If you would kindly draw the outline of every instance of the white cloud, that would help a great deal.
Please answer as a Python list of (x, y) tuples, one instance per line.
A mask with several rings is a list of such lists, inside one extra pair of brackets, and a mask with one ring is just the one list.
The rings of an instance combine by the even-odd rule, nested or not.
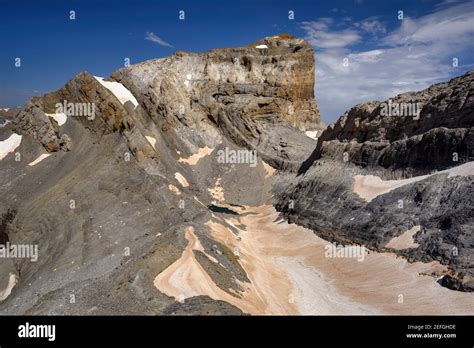
[(328, 28), (332, 23), (332, 19), (328, 18), (324, 18), (313, 22), (302, 22), (302, 28), (307, 32), (310, 44), (319, 48), (333, 48), (346, 47), (359, 41), (362, 37), (354, 30), (348, 29), (337, 31), (329, 31)]
[(378, 20), (378, 19), (374, 17), (372, 18), (368, 18), (359, 23), (357, 23), (360, 28), (366, 32), (367, 32), (373, 35), (384, 34), (386, 33), (386, 28), (385, 24)]
[(437, 3), (436, 8), (440, 8), (442, 7), (449, 6), (455, 3), (458, 3), (462, 0), (445, 0), (441, 1), (438, 5)]
[(173, 47), (173, 46), (166, 42), (158, 36), (152, 32), (146, 32), (145, 36), (145, 40), (148, 40), (156, 43), (162, 46), (169, 47)]
[[(453, 76), (462, 74), (472, 66), (472, 52), (474, 48), (474, 27), (467, 25), (467, 19), (474, 17), (474, 3), (464, 3), (439, 10), (416, 19), (412, 18), (405, 18), (399, 28), (383, 35), (382, 24), (375, 17), (353, 24), (343, 31), (333, 25), (334, 21), (330, 19), (301, 23), (306, 33), (306, 38), (316, 49), (316, 84), (315, 91), (323, 119), (326, 123), (333, 122), (348, 109), (356, 104), (374, 100), (383, 100), (403, 92), (420, 90), (434, 83), (447, 80)], [(383, 36), (376, 36), (376, 48), (364, 51), (354, 51), (351, 46), (374, 32)], [(350, 32), (352, 40), (343, 37), (338, 46), (330, 41), (324, 42), (326, 38), (337, 39), (340, 32), (345, 33)], [(452, 57), (465, 56), (458, 69), (451, 66)], [(344, 58), (348, 59), (349, 65), (344, 67)], [(323, 44), (317, 42), (323, 39)]]
[(474, 26), (472, 22), (474, 13), (474, 2), (470, 2), (444, 9), (422, 17), (418, 19), (406, 18), (403, 20), (400, 28), (386, 37), (386, 43), (396, 45), (403, 43), (409, 44), (428, 43), (443, 40), (452, 45), (465, 42), (468, 35), (474, 34)]

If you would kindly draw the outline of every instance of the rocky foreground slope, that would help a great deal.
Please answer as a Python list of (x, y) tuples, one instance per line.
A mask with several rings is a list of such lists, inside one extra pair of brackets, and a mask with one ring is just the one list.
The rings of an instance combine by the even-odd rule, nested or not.
[[(210, 204), (224, 200), (221, 188), (225, 187), (225, 203), (257, 205), (267, 198), (266, 190), (253, 190), (248, 188), (268, 186), (262, 158), (280, 168), (293, 167), (307, 157), (316, 144), (314, 139), (304, 137), (302, 142), (291, 142), (291, 138), (302, 138), (302, 131), (320, 129), (319, 113), (314, 100), (314, 59), (312, 49), (305, 41), (287, 36), (267, 38), (242, 48), (216, 50), (201, 54), (178, 52), (171, 57), (149, 61), (119, 70), (109, 79), (97, 78), (83, 71), (59, 90), (28, 102), (9, 125), (0, 130), (0, 139), (7, 147), (0, 168), (2, 178), (0, 207), (3, 240), (16, 244), (38, 245), (38, 260), (2, 258), (0, 287), (3, 291), (2, 313), (91, 313), (95, 314), (122, 313), (148, 314), (157, 313), (240, 313), (237, 307), (202, 296), (194, 296), (181, 303), (157, 290), (153, 284), (155, 276), (179, 258), (187, 243), (185, 229), (192, 225), (206, 254), (199, 256), (217, 286), (227, 291), (239, 292), (248, 280), (231, 248), (211, 238), (206, 224), (211, 218)], [(215, 153), (242, 150), (242, 146), (258, 152), (247, 152), (246, 163), (226, 158), (219, 163)], [(209, 264), (210, 256), (219, 262)], [(78, 298), (74, 305), (70, 303), (70, 298)]]
[[(467, 295), (440, 287), (434, 279), (442, 274), (450, 287), (466, 291), (472, 289), (472, 171), (465, 167), (472, 158), (472, 73), (416, 94), (396, 98), (419, 98), (424, 104), (417, 124), (377, 116), (377, 105), (357, 106), (322, 133), (318, 141), (307, 135), (323, 130), (314, 96), (314, 52), (306, 41), (281, 34), (239, 48), (219, 49), (199, 54), (183, 52), (120, 69), (105, 80), (83, 71), (58, 91), (30, 100), (0, 131), (0, 244), (23, 247), (32, 254), (24, 257), (0, 257), (0, 314), (286, 314), (343, 313), (436, 313), (434, 305), (441, 292), (450, 306), (439, 311), (470, 313), (473, 309), (464, 305)], [(376, 294), (353, 294), (352, 288), (364, 288), (359, 277), (340, 279), (339, 296), (325, 278), (336, 277), (342, 267), (348, 270), (378, 269), (381, 264), (392, 268), (399, 280), (380, 295), (378, 305), (366, 302)], [(440, 261), (431, 275), (417, 277), (427, 264), (407, 265), (405, 260), (383, 254), (370, 256), (366, 264), (353, 260), (328, 260), (321, 256), (330, 242), (359, 243), (376, 250), (389, 250), (413, 261)], [(409, 178), (455, 167), (454, 173), (432, 175), (413, 183), (389, 183), (368, 191), (362, 175), (379, 175), (383, 180)], [(409, 303), (404, 308), (392, 301), (406, 284), (418, 285), (409, 291), (413, 299), (425, 292), (427, 303), (418, 308)], [(402, 248), (393, 239), (417, 225), (421, 231), (414, 236), (417, 248)], [(322, 239), (302, 227), (291, 225), (278, 218), (270, 202), (290, 221), (313, 229)], [(379, 274), (363, 281), (379, 289)], [(458, 153), (457, 161), (452, 163), (443, 155)], [(426, 162), (422, 155), (428, 150), (432, 153)], [(399, 187), (383, 193), (387, 185)], [(390, 241), (399, 247), (389, 249)], [(456, 246), (456, 257), (450, 256)]]

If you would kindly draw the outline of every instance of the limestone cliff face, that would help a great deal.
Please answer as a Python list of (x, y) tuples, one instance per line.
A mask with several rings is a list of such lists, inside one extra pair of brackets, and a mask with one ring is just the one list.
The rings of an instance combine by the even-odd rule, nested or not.
[(287, 140), (302, 135), (295, 130), (307, 130), (322, 129), (319, 113), (314, 96), (314, 52), (306, 41), (286, 35), (269, 37), (244, 47), (214, 50), (204, 53), (195, 53), (177, 52), (171, 57), (153, 60), (121, 69), (113, 74), (113, 78), (130, 89), (154, 121), (164, 130), (185, 126), (196, 129), (202, 130), (202, 124), (210, 123), (216, 125), (220, 131), (238, 145), (257, 150), (262, 157), (278, 168), (284, 167), (291, 163), (303, 160), (308, 148), (312, 147), (314, 142), (308, 138), (304, 145), (293, 145)]
[[(250, 120), (272, 117), (277, 118), (301, 130), (312, 129), (320, 126), (319, 111), (315, 103), (314, 90), (315, 77), (314, 53), (311, 47), (306, 41), (286, 35), (269, 37), (244, 47), (211, 50), (210, 52), (198, 53), (176, 52), (173, 56), (149, 61), (118, 70), (111, 76), (132, 90), (141, 100), (146, 108), (157, 112), (162, 110), (167, 121), (172, 124), (178, 121), (189, 126), (202, 121), (204, 111), (206, 117), (219, 124), (225, 116), (222, 109), (236, 108), (241, 112), (233, 114), (241, 118), (244, 111)], [(239, 122), (231, 120), (237, 127)]]

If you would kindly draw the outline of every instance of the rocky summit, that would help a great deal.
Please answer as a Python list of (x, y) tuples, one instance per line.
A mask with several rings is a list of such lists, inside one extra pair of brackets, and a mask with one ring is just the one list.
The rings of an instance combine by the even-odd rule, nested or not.
[[(0, 314), (120, 314), (144, 315), (346, 314), (473, 314), (474, 176), (474, 71), (418, 92), (405, 93), (382, 102), (371, 102), (354, 106), (327, 128), (322, 124), (315, 96), (315, 64), (313, 48), (305, 40), (284, 34), (264, 38), (245, 47), (217, 49), (202, 53), (176, 52), (171, 56), (124, 67), (105, 79), (82, 71), (57, 91), (30, 100), (22, 109), (0, 112), (0, 245)], [(441, 296), (447, 305), (438, 306)]]

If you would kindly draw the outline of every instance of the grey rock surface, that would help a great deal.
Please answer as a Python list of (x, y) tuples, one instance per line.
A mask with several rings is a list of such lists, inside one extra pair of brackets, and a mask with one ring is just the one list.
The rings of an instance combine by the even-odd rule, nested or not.
[[(310, 228), (325, 239), (347, 243), (360, 243), (377, 250), (385, 250), (389, 240), (415, 225), (423, 225), (423, 232), (415, 235), (419, 248), (395, 252), (411, 261), (437, 260), (449, 266), (451, 271), (446, 277), (446, 286), (456, 290), (472, 291), (473, 176), (455, 177), (439, 174), (397, 189), (366, 202), (353, 192), (354, 175), (376, 175), (386, 179), (399, 179), (443, 169), (471, 161), (473, 154), (472, 73), (421, 92), (403, 95), (393, 100), (421, 100), (424, 104), (420, 120), (415, 123), (377, 117), (378, 102), (357, 106), (326, 130), (317, 141), (306, 136), (303, 131), (323, 129), (314, 95), (314, 52), (305, 40), (279, 34), (239, 48), (219, 49), (203, 53), (176, 52), (173, 56), (149, 61), (118, 70), (106, 81), (121, 83), (139, 103), (124, 101), (88, 72), (80, 73), (59, 90), (33, 99), (11, 117), (13, 121), (0, 129), (0, 142), (14, 133), (22, 135), (19, 162), (10, 154), (0, 161), (0, 242), (39, 245), (38, 262), (22, 259), (0, 259), (0, 289), (5, 288), (9, 275), (15, 274), (17, 282), (11, 293), (0, 305), (0, 314), (118, 314), (122, 315), (245, 314), (233, 305), (204, 296), (196, 296), (180, 301), (161, 292), (153, 283), (155, 277), (180, 259), (187, 247), (186, 229), (192, 226), (202, 249), (193, 250), (194, 257), (218, 288), (237, 297), (251, 281), (234, 253), (216, 239), (206, 223), (213, 219), (225, 222), (226, 213), (213, 211), (210, 207), (219, 203), (231, 210), (232, 205), (259, 206), (272, 200), (287, 220)], [(95, 118), (69, 116), (61, 126), (49, 114), (55, 113), (55, 104), (65, 102), (95, 105)], [(244, 163), (219, 163), (218, 152), (255, 150), (258, 156), (255, 166)], [(212, 190), (219, 186), (226, 194), (221, 203)], [(189, 159), (204, 149), (210, 152), (191, 164)], [(277, 170), (277, 174), (269, 180), (267, 164)], [(35, 165), (29, 165), (43, 154), (50, 156)], [(395, 204), (404, 199), (405, 209), (399, 210)], [(459, 162), (452, 162), (452, 152), (459, 153)], [(453, 246), (458, 249), (458, 257), (452, 258)], [(349, 153), (349, 160), (344, 162), (344, 153)], [(228, 225), (238, 236), (238, 228)]]
[[(446, 174), (432, 175), (423, 180), (400, 187), (366, 202), (354, 192), (355, 175), (375, 175), (386, 180), (398, 180), (426, 174), (431, 174), (469, 162), (474, 158), (474, 71), (471, 71), (446, 83), (434, 85), (422, 91), (406, 93), (392, 98), (392, 102), (422, 102), (423, 106), (418, 120), (408, 117), (380, 115), (381, 102), (371, 102), (354, 106), (323, 132), (314, 151), (298, 170), (298, 175), (282, 176), (274, 188), (276, 207), (291, 221), (310, 228), (323, 238), (341, 243), (357, 243), (379, 250), (388, 250), (384, 247), (390, 240), (417, 225), (422, 227), (423, 233), (419, 232), (414, 237), (419, 246), (411, 249), (393, 251), (411, 260), (438, 261), (449, 266), (452, 271), (449, 287), (458, 290), (473, 291), (474, 264), (472, 259), (474, 242), (474, 201), (474, 173), (467, 176), (450, 177)], [(399, 201), (404, 202), (403, 209), (399, 208)]]

